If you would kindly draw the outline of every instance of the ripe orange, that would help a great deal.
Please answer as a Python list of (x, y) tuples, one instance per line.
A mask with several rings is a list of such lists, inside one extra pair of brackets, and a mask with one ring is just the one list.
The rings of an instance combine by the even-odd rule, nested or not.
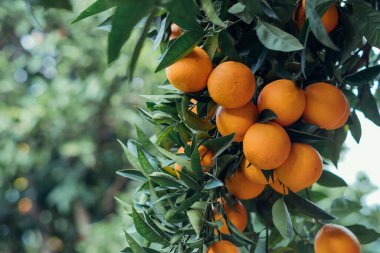
[(273, 183), (270, 183), (269, 186), (274, 190), (279, 193), (284, 195), (288, 195), (289, 193), (289, 188), (283, 184), (283, 183), (279, 181), (281, 180), (277, 180)]
[(346, 121), (349, 115), (349, 105), (342, 91), (330, 84), (323, 82), (318, 82), (310, 85), (306, 87), (305, 92), (305, 96), (306, 100), (305, 109), (303, 114), (303, 118), (306, 122), (317, 125), (321, 128), (325, 129), (330, 130), (336, 129), (342, 126)]
[(258, 113), (255, 105), (251, 101), (242, 107), (236, 108), (229, 108), (219, 107), (216, 114), (216, 125), (218, 130), (222, 136), (228, 135), (234, 133), (235, 133), (234, 142), (239, 142), (243, 141), (244, 136), (249, 127), (255, 123), (258, 119)]
[[(247, 216), (247, 212), (244, 206), (240, 201), (236, 200), (236, 201), (233, 208), (230, 207), (226, 201), (223, 201), (223, 207), (225, 211), (229, 221), (241, 232), (245, 230), (248, 221)], [(224, 218), (222, 213), (218, 213), (216, 209), (214, 207), (213, 211), (214, 213), (214, 217), (215, 221), (222, 219), (223, 223), (223, 227), (219, 228), (220, 232), (224, 233), (225, 234), (230, 234), (230, 232), (228, 228), (227, 223)]]
[(195, 47), (191, 52), (184, 57), (173, 64), (166, 68), (166, 74), (169, 81), (173, 86), (182, 91), (186, 93), (192, 92), (196, 92), (206, 88), (207, 84), (207, 80), (212, 70), (212, 64), (210, 59), (207, 53), (203, 49), (199, 47)]
[(222, 240), (215, 243), (214, 243), (207, 249), (206, 253), (240, 253), (239, 249), (233, 244), (230, 242), (226, 240)]
[[(253, 165), (244, 157), (241, 163), (240, 167), (244, 175), (251, 181), (258, 184), (268, 184), (268, 181), (265, 176), (262, 171), (255, 166)], [(277, 178), (275, 173), (274, 176), (274, 180), (278, 179)], [(269, 181), (272, 181), (272, 176), (270, 176), (269, 179)]]
[(171, 27), (171, 33), (169, 39), (169, 41), (174, 39), (180, 36), (181, 34), (181, 29), (177, 24), (173, 23), (172, 22), (170, 29)]
[(238, 171), (230, 177), (225, 179), (225, 185), (228, 191), (238, 198), (243, 200), (247, 199), (251, 199), (256, 197), (262, 193), (265, 187), (265, 184), (257, 184), (249, 180), (241, 171)]
[(290, 151), (291, 143), (288, 135), (282, 127), (276, 123), (271, 122), (269, 123), (257, 123), (250, 127), (247, 132), (244, 138), (243, 143), (243, 149), (245, 157), (253, 164), (260, 169), (268, 170), (273, 169), (279, 166), (284, 163), (288, 156)]
[(333, 224), (326, 224), (320, 229), (315, 238), (315, 242), (314, 247), (315, 253), (360, 253), (360, 243), (356, 237), (351, 231), (344, 227), (339, 225)]
[[(214, 163), (213, 159), (214, 153), (213, 151), (208, 149), (204, 146), (202, 146), (202, 145), (198, 147), (198, 151), (200, 156), (201, 162), (201, 166), (203, 167), (203, 171), (206, 172), (212, 167)], [(174, 166), (174, 168), (178, 177), (179, 177), (179, 175), (178, 171), (182, 170), (181, 169), (181, 167), (179, 164), (175, 163)], [(177, 152), (177, 154), (184, 154), (185, 149), (183, 148), (185, 147), (180, 147)], [(191, 141), (187, 144), (191, 145)]]
[[(332, 32), (336, 27), (338, 23), (339, 19), (339, 14), (336, 6), (333, 3), (327, 10), (323, 15), (321, 18), (323, 24), (325, 28), (328, 33)], [(299, 12), (298, 23), (298, 27), (301, 31), (303, 25), (306, 18), (306, 0), (302, 0), (302, 5)]]
[(322, 173), (322, 162), (321, 158), (319, 154), (311, 145), (302, 143), (292, 143), (290, 153), (287, 160), (280, 166), (275, 169), (276, 174), (283, 184), (296, 191), (304, 189), (310, 186), (318, 180)]
[(252, 98), (256, 89), (255, 78), (253, 74), (249, 68), (245, 65), (241, 63), (232, 61), (227, 61), (217, 66), (211, 73), (207, 83), (208, 90), (211, 97), (216, 103), (226, 108), (236, 108), (241, 107), (248, 103)]
[(287, 126), (292, 124), (300, 118), (304, 110), (305, 106), (305, 97), (303, 91), (294, 84), (291, 80), (281, 79), (272, 82), (265, 86), (263, 90), (260, 93), (258, 100), (258, 109), (260, 113), (265, 109), (269, 109), (276, 113), (277, 117), (274, 121), (278, 123), (283, 126)]

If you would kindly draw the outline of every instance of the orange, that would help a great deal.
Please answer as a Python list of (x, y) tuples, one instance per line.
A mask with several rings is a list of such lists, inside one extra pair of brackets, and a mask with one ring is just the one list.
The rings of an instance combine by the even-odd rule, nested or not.
[(174, 39), (180, 36), (181, 34), (181, 29), (177, 24), (173, 23), (171, 25), (171, 33), (169, 39), (169, 41)]
[(333, 127), (333, 129), (337, 129), (343, 126), (347, 121), (350, 115), (350, 107), (348, 103), (347, 102), (347, 106), (345, 112), (341, 118), (339, 120)]
[(279, 193), (284, 195), (288, 195), (289, 194), (289, 190), (288, 187), (287, 187), (281, 182), (279, 181), (281, 180), (277, 180), (273, 183), (270, 183), (269, 186), (274, 190)]
[(306, 100), (305, 109), (303, 115), (303, 119), (307, 122), (312, 124), (317, 125), (321, 128), (325, 129), (330, 130), (336, 129), (340, 127), (344, 124), (348, 117), (347, 112), (349, 115), (349, 105), (347, 101), (343, 92), (334, 86), (328, 83), (323, 82), (319, 82), (310, 85), (306, 87), (305, 92), (305, 96)]
[(243, 150), (245, 156), (249, 161), (260, 169), (268, 170), (273, 169), (279, 166), (284, 163), (288, 156), (290, 151), (291, 143), (288, 135), (282, 127), (276, 123), (271, 122), (269, 123), (257, 123), (251, 126), (248, 130), (244, 138), (243, 143)]
[(256, 197), (262, 193), (265, 187), (265, 184), (258, 184), (251, 181), (240, 171), (238, 171), (230, 177), (225, 179), (225, 185), (228, 191), (235, 196), (242, 200), (251, 199)]
[(305, 97), (303, 91), (294, 84), (291, 80), (281, 79), (272, 82), (265, 86), (260, 93), (257, 104), (260, 113), (265, 109), (269, 109), (276, 113), (277, 117), (274, 121), (278, 123), (283, 126), (288, 126), (292, 124), (298, 120), (301, 116), (304, 110), (305, 106)]
[(184, 57), (173, 64), (166, 68), (166, 74), (169, 81), (173, 86), (183, 92), (187, 93), (192, 92), (196, 92), (206, 88), (207, 84), (207, 80), (212, 70), (212, 64), (210, 59), (207, 53), (203, 49), (199, 47), (195, 47), (191, 52)]
[(230, 242), (226, 240), (222, 240), (215, 243), (214, 243), (207, 249), (206, 253), (240, 253), (239, 249), (233, 244)]
[[(323, 25), (328, 33), (332, 32), (336, 27), (338, 23), (339, 18), (339, 14), (336, 6), (333, 3), (321, 17)], [(303, 25), (306, 18), (306, 0), (302, 0), (302, 5), (300, 8), (298, 20), (298, 26), (299, 30), (301, 30)]]
[(359, 253), (361, 252), (360, 248), (360, 244), (357, 238), (351, 231), (344, 227), (339, 225), (333, 224), (326, 224), (320, 229), (315, 238), (314, 249), (315, 253)]
[[(203, 171), (206, 172), (212, 167), (214, 163), (213, 159), (214, 153), (213, 151), (208, 149), (204, 146), (199, 146), (198, 149), (201, 161), (201, 166), (203, 167)], [(178, 170), (179, 171), (181, 170), (181, 166), (179, 164), (175, 163), (174, 166), (176, 172), (178, 178), (179, 176)], [(183, 148), (185, 147), (180, 147), (177, 152), (177, 154), (184, 154), (185, 149)], [(187, 144), (191, 145), (191, 141)]]
[[(223, 201), (223, 207), (227, 216), (229, 221), (240, 231), (243, 232), (245, 229), (248, 221), (247, 216), (247, 212), (244, 206), (240, 201), (236, 200), (236, 201), (233, 208), (230, 208), (230, 207), (226, 201)], [(214, 207), (213, 211), (214, 213), (214, 217), (215, 221), (222, 219), (223, 223), (223, 227), (219, 228), (220, 232), (224, 233), (225, 234), (230, 234), (230, 232), (228, 228), (227, 223), (224, 218), (222, 213), (218, 213), (216, 209)]]
[[(251, 181), (255, 183), (262, 184), (268, 184), (268, 182), (265, 176), (262, 171), (255, 166), (253, 165), (244, 157), (241, 163), (240, 167), (244, 175)], [(272, 176), (270, 176), (268, 181), (272, 181)], [(274, 180), (276, 180), (276, 174), (274, 174)]]
[(245, 65), (241, 63), (232, 61), (227, 61), (217, 66), (211, 73), (208, 80), (207, 85), (209, 93), (212, 99), (218, 104), (226, 108), (236, 108), (241, 107), (248, 103), (252, 98), (256, 89), (255, 78), (253, 74), (249, 68)]
[(275, 169), (277, 175), (281, 182), (290, 188), (298, 191), (306, 188), (310, 186), (318, 180), (322, 173), (322, 162), (321, 158), (319, 154), (311, 145), (302, 143), (292, 143), (290, 153), (286, 161), (282, 165)]
[(239, 142), (243, 141), (244, 136), (249, 127), (255, 123), (258, 119), (258, 113), (255, 105), (251, 101), (242, 107), (236, 108), (229, 108), (219, 107), (216, 114), (216, 125), (219, 132), (222, 136), (228, 135), (234, 133), (235, 133), (234, 142)]

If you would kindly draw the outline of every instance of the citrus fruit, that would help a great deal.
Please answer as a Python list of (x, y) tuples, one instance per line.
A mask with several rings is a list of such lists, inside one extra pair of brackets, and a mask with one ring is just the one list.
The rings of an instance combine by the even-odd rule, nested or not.
[(326, 224), (320, 229), (315, 238), (314, 249), (316, 253), (360, 253), (360, 243), (356, 237), (351, 231), (344, 227), (339, 225), (333, 224)]
[(212, 244), (207, 250), (206, 252), (209, 253), (240, 253), (239, 249), (233, 244), (230, 242), (226, 240), (222, 240)]
[(291, 145), (289, 137), (285, 130), (281, 126), (276, 123), (271, 122), (269, 123), (257, 123), (251, 126), (246, 133), (243, 142), (243, 149), (245, 157), (253, 164), (260, 169), (268, 170), (273, 169), (279, 166), (284, 163), (287, 158), (289, 154)]
[(217, 66), (211, 73), (207, 82), (208, 91), (212, 99), (218, 104), (226, 108), (236, 108), (241, 107), (248, 103), (252, 98), (256, 89), (255, 78), (253, 74), (249, 68), (245, 65), (241, 63), (233, 61), (227, 61)]
[[(201, 146), (198, 147), (199, 157), (200, 155), (201, 166), (203, 167), (203, 171), (206, 172), (212, 167), (214, 163), (213, 159), (214, 153), (212, 150), (207, 149), (207, 147), (201, 145)], [(176, 172), (178, 177), (179, 177), (178, 171), (182, 170), (181, 169), (181, 167), (179, 164), (175, 163), (174, 166), (174, 168)], [(184, 147), (180, 147), (177, 152), (177, 154), (182, 154), (186, 153), (183, 151), (185, 151)], [(188, 145), (191, 145), (191, 142), (189, 142)]]
[(239, 142), (243, 141), (244, 136), (249, 127), (255, 123), (258, 119), (258, 113), (255, 105), (251, 101), (245, 105), (241, 107), (237, 108), (229, 108), (219, 107), (216, 114), (216, 125), (219, 132), (223, 136), (235, 133), (234, 142)]
[(289, 188), (283, 184), (283, 183), (279, 181), (281, 180), (277, 180), (273, 183), (270, 183), (269, 186), (274, 190), (279, 193), (284, 195), (288, 195), (289, 193)]
[[(240, 231), (244, 231), (247, 224), (247, 212), (244, 206), (240, 201), (236, 200), (232, 209), (225, 200), (224, 202), (223, 200), (223, 207), (227, 216), (229, 221)], [(218, 213), (217, 209), (213, 209), (215, 222), (216, 221), (222, 218), (223, 223), (223, 227), (219, 228), (220, 232), (224, 233), (225, 234), (230, 234), (230, 232), (228, 228), (227, 223), (224, 218), (222, 213)]]
[(328, 83), (323, 82), (319, 82), (310, 85), (306, 87), (305, 92), (305, 109), (303, 115), (303, 120), (307, 122), (318, 126), (324, 129), (331, 130), (336, 129), (340, 127), (344, 124), (348, 117), (349, 111), (349, 105), (347, 101), (343, 92), (334, 86)]
[[(240, 166), (241, 170), (246, 177), (251, 181), (255, 183), (262, 184), (268, 184), (268, 181), (262, 171), (255, 166), (253, 165), (244, 157), (242, 161)], [(272, 176), (269, 177), (269, 182), (272, 181), (273, 181)], [(274, 180), (276, 180), (276, 176), (274, 173)]]
[(265, 187), (265, 184), (257, 184), (249, 180), (241, 171), (237, 171), (236, 173), (229, 177), (225, 179), (225, 185), (228, 191), (235, 196), (242, 200), (255, 198), (256, 197), (262, 193)]
[[(337, 7), (333, 3), (321, 17), (322, 23), (328, 33), (332, 32), (336, 27), (338, 23), (339, 19), (339, 15)], [(302, 0), (302, 5), (300, 8), (298, 16), (298, 26), (299, 30), (301, 30), (306, 18), (306, 0)]]
[(203, 49), (199, 47), (195, 47), (191, 52), (173, 64), (166, 68), (166, 74), (169, 81), (174, 87), (186, 93), (192, 92), (196, 92), (206, 88), (207, 84), (207, 80), (212, 70), (212, 64), (210, 59), (207, 53)]
[(270, 109), (277, 115), (277, 119), (273, 120), (283, 126), (287, 126), (292, 124), (300, 118), (304, 110), (305, 106), (305, 97), (303, 91), (294, 84), (291, 80), (281, 79), (272, 82), (265, 86), (261, 92), (258, 98), (257, 106), (260, 113), (265, 109)]

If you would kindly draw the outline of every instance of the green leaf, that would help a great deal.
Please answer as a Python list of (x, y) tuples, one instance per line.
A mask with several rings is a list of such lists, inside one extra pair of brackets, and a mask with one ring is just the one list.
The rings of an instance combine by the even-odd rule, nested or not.
[(205, 141), (205, 142), (201, 144), (210, 150), (212, 150), (214, 153), (214, 158), (218, 157), (218, 156), (232, 144), (234, 137), (235, 134), (231, 134), (229, 135), (224, 136), (216, 138), (215, 138)]
[(153, 166), (150, 163), (143, 150), (140, 146), (141, 145), (136, 145), (136, 148), (138, 156), (139, 161), (142, 169), (141, 171), (147, 178), (151, 173), (155, 172), (155, 170)]
[(287, 128), (286, 130), (288, 133), (292, 141), (297, 142), (308, 142), (325, 141), (329, 140), (328, 137), (320, 134), (312, 133), (305, 131), (300, 130), (292, 128)]
[(302, 213), (308, 216), (316, 219), (327, 220), (332, 220), (336, 218), (326, 212), (322, 209), (310, 201), (290, 191), (288, 196), (286, 196), (286, 201), (293, 205), (294, 206)]
[(169, 244), (168, 243), (168, 239), (167, 235), (156, 226), (154, 222), (150, 221), (150, 222), (146, 221), (136, 210), (133, 206), (132, 210), (132, 214), (133, 222), (136, 228), (136, 231), (143, 237), (149, 241), (165, 245)]
[(355, 1), (353, 4), (354, 15), (359, 25), (359, 32), (366, 38), (370, 45), (380, 48), (380, 16), (378, 11), (373, 9), (369, 3), (362, 1)]
[(362, 208), (362, 206), (358, 203), (347, 199), (343, 197), (335, 199), (333, 202), (332, 201), (330, 212), (334, 215), (338, 216), (339, 217), (344, 217), (352, 213), (355, 213), (361, 210)]
[(257, 122), (261, 123), (265, 123), (268, 122), (277, 118), (276, 112), (275, 114), (272, 110), (268, 109), (264, 109), (260, 114), (259, 121)]
[(119, 175), (121, 175), (120, 176), (134, 180), (141, 181), (145, 182), (147, 179), (140, 171), (133, 169), (123, 169), (125, 170), (120, 170), (115, 173)]
[(238, 0), (241, 2), (246, 6), (245, 11), (252, 15), (253, 16), (260, 14), (261, 14), (261, 5), (260, 0)]
[(368, 244), (373, 242), (379, 239), (380, 237), (380, 233), (379, 233), (373, 229), (368, 228), (362, 225), (353, 225), (349, 226), (346, 226), (346, 228), (353, 232), (359, 240), (360, 242), (360, 244)]
[(169, 220), (173, 217), (174, 217), (180, 213), (188, 210), (194, 203), (198, 201), (203, 197), (203, 193), (199, 192), (195, 192), (191, 197), (185, 198), (185, 200), (181, 202), (180, 206), (175, 210), (176, 209), (172, 209), (173, 211), (169, 213), (164, 217), (168, 220)]
[(163, 155), (158, 151), (156, 147), (150, 140), (141, 128), (136, 124), (135, 125), (136, 131), (138, 138), (139, 141), (144, 148), (145, 149), (151, 154), (157, 157), (159, 157)]
[(188, 161), (187, 161), (179, 156), (176, 155), (156, 145), (157, 149), (165, 156), (169, 158), (180, 165), (182, 167), (190, 168), (191, 166), (190, 162)]
[(172, 176), (162, 172), (153, 172), (149, 177), (152, 181), (162, 186), (171, 187), (177, 188), (183, 186), (181, 182)]
[(358, 110), (362, 111), (366, 118), (370, 120), (378, 126), (380, 126), (380, 116), (379, 111), (376, 100), (372, 94), (370, 89), (368, 85), (364, 85), (361, 89), (359, 93), (359, 101), (357, 107)]
[(158, 136), (156, 142), (157, 145), (161, 145), (163, 141), (167, 139), (169, 137), (170, 133), (172, 133), (176, 126), (175, 124), (167, 126), (165, 129), (164, 128)]
[(199, 13), (199, 11), (198, 7), (193, 0), (173, 0), (175, 1), (171, 1), (166, 5), (166, 9), (170, 12), (170, 17), (173, 21), (174, 22), (182, 28), (186, 30), (194, 31), (198, 31), (203, 30), (197, 21), (196, 17)]
[(379, 65), (371, 67), (367, 68), (366, 68), (354, 74), (348, 76), (344, 78), (344, 81), (350, 85), (353, 86), (360, 86), (364, 84), (367, 84), (372, 81), (376, 79), (376, 77), (378, 77), (380, 73), (380, 65)]
[(156, 50), (162, 41), (163, 37), (165, 33), (167, 18), (166, 16), (164, 19), (162, 19), (159, 30), (158, 31), (157, 35), (154, 41), (152, 48), (153, 51), (157, 51)]
[(216, 178), (213, 178), (213, 179), (209, 181), (205, 184), (203, 188), (207, 190), (214, 189), (220, 187), (222, 187), (224, 185), (223, 182)]
[(227, 27), (225, 23), (220, 19), (213, 5), (213, 4), (212, 0), (201, 0), (201, 4), (203, 9), (204, 10), (206, 15), (213, 24), (226, 28)]
[(321, 18), (316, 9), (315, 5), (316, 1), (306, 1), (306, 16), (308, 17), (309, 25), (310, 29), (317, 39), (319, 41), (324, 45), (334, 50), (339, 51), (339, 49), (332, 41), (323, 24)]
[(200, 155), (198, 149), (195, 147), (191, 156), (191, 170), (194, 174), (197, 179), (203, 179), (204, 177), (203, 169), (201, 164)]
[(121, 2), (122, 1), (112, 0), (98, 0), (95, 2), (79, 14), (78, 17), (71, 22), (72, 24), (91, 16), (95, 15), (116, 6), (117, 4)]
[(112, 18), (112, 29), (108, 37), (108, 63), (112, 62), (118, 58), (122, 47), (129, 38), (134, 27), (139, 21), (143, 19), (152, 9), (154, 5), (154, 1), (148, 0), (141, 0), (137, 1), (131, 0), (127, 0), (120, 4), (119, 4)]
[(206, 211), (207, 203), (208, 202), (202, 201), (198, 201), (200, 202), (195, 202), (191, 207), (191, 209), (186, 212), (186, 214), (189, 219), (189, 220), (197, 235), (199, 238), (204, 222), (204, 216)]
[(132, 154), (132, 153), (119, 139), (117, 140), (122, 147), (123, 150), (125, 154), (127, 159), (132, 166), (140, 171), (142, 171), (142, 169), (138, 158)]
[(222, 52), (227, 56), (231, 57), (231, 59), (238, 60), (239, 58), (238, 54), (235, 48), (235, 44), (234, 40), (229, 34), (227, 31), (224, 30), (220, 32), (218, 38), (218, 44)]
[(180, 174), (180, 178), (183, 182), (186, 185), (190, 188), (196, 191), (201, 191), (202, 189), (201, 185), (200, 185), (193, 179), (193, 175), (189, 174), (191, 173), (186, 172), (186, 169), (182, 169), (179, 173)]
[(218, 47), (218, 39), (219, 33), (216, 33), (212, 35), (207, 37), (205, 42), (203, 46), (203, 48), (208, 54), (210, 58), (210, 59), (214, 59), (213, 58)]
[(349, 127), (351, 134), (357, 143), (359, 143), (361, 138), (362, 133), (361, 124), (359, 119), (355, 111), (352, 111), (350, 116), (351, 122), (349, 125)]
[(133, 253), (147, 253), (131, 236), (125, 231), (124, 231), (126, 238), (127, 241), (129, 246), (132, 250)]
[(347, 183), (341, 178), (335, 174), (327, 170), (323, 170), (321, 177), (318, 179), (317, 183), (323, 186), (330, 187), (346, 187), (347, 185)]
[(72, 10), (72, 5), (70, 1), (71, 0), (62, 0), (58, 1), (54, 0), (41, 0), (41, 4), (47, 9), (48, 8), (54, 8), (61, 9)]
[(216, 127), (213, 125), (209, 124), (207, 120), (202, 119), (197, 115), (189, 110), (189, 107), (190, 97), (187, 96), (183, 96), (181, 104), (182, 114), (184, 122), (189, 128), (196, 130), (204, 131), (206, 132)]
[(277, 51), (288, 52), (302, 50), (303, 46), (293, 35), (289, 34), (282, 30), (262, 20), (258, 20), (256, 27), (256, 32), (259, 40), (266, 48)]
[[(123, 253), (136, 253), (136, 251), (133, 251), (132, 248), (127, 247), (127, 248), (124, 249), (120, 252)], [(160, 252), (149, 248), (143, 247), (142, 247), (146, 252), (147, 253), (160, 253)]]
[[(150, 196), (152, 202), (151, 206), (154, 208), (156, 213), (163, 215), (166, 213), (166, 210), (164, 206), (159, 200), (159, 198), (154, 188), (153, 184), (151, 180), (149, 180), (149, 184)], [(155, 203), (155, 205), (152, 204)]]
[(199, 31), (189, 31), (191, 32), (186, 32), (175, 40), (167, 49), (163, 54), (157, 67), (155, 71), (156, 72), (157, 72), (169, 66), (185, 56), (199, 43), (204, 35), (204, 33)]
[(279, 198), (274, 204), (272, 208), (273, 223), (280, 233), (284, 238), (289, 238), (293, 236), (293, 228), (291, 220), (290, 215), (286, 206), (283, 198)]

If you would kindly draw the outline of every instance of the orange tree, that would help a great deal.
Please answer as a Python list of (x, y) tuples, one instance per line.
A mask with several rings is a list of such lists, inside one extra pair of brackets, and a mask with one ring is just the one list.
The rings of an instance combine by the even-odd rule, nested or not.
[(117, 59), (124, 44), (137, 24), (143, 26), (128, 67), (127, 75), (131, 78), (143, 43), (148, 38), (153, 39), (153, 50), (162, 50), (156, 71), (166, 70), (167, 78), (162, 87), (166, 91), (163, 95), (147, 96), (146, 108), (136, 108), (146, 120), (160, 128), (159, 134), (148, 136), (137, 126), (137, 140), (130, 140), (122, 146), (129, 161), (136, 168), (119, 171), (119, 175), (142, 182), (137, 190), (138, 196), (132, 204), (123, 203), (128, 214), (133, 218), (134, 230), (124, 232), (129, 246), (123, 252), (214, 252), (259, 252), (258, 245), (264, 240), (265, 252), (352, 252), (360, 252), (359, 238), (363, 244), (378, 239), (379, 233), (360, 225), (353, 224), (347, 228), (331, 223), (340, 223), (335, 217), (313, 203), (325, 197), (313, 184), (325, 187), (347, 186), (342, 179), (322, 167), (323, 163), (337, 165), (343, 144), (349, 131), (358, 143), (362, 130), (356, 112), (360, 111), (376, 125), (380, 125), (380, 117), (373, 91), (378, 89), (376, 78), (380, 72), (379, 59), (373, 48), (380, 46), (380, 16), (378, 11), (379, 1), (353, 0), (298, 1), (290, 0), (139, 0), (98, 0), (79, 15), (75, 22), (112, 8), (111, 16), (100, 25), (109, 27), (108, 59), (110, 63)]

